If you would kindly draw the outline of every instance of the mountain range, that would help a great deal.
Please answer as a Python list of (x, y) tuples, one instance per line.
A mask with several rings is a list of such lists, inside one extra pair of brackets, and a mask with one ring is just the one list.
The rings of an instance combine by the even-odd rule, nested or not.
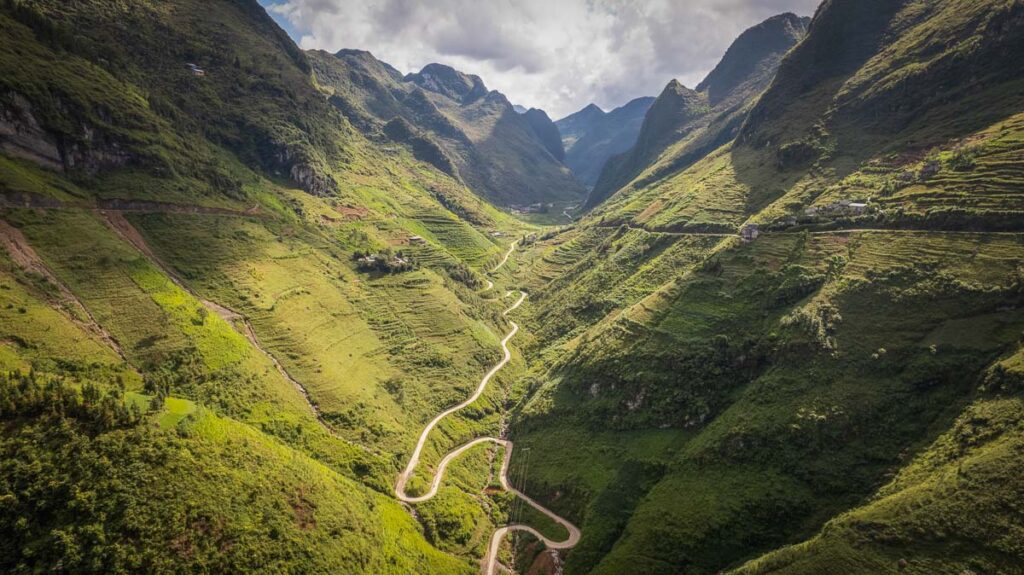
[(635, 99), (620, 107), (606, 113), (595, 105), (591, 104), (579, 111), (555, 122), (558, 128), (566, 151), (565, 162), (579, 180), (589, 188), (595, 184), (605, 163), (610, 157), (625, 152), (635, 144), (645, 115), (655, 98), (643, 97)]
[[(364, 51), (342, 50), (335, 54), (311, 52), (309, 56), (313, 70), (322, 86), (330, 92), (329, 102), (364, 132), (382, 131), (397, 143), (411, 143), (416, 156), (460, 180), (492, 201), (504, 205), (573, 200), (584, 192), (562, 162), (564, 154), (554, 125), (543, 111), (535, 109), (519, 114), (502, 93), (488, 90), (481, 79), (440, 64), (429, 64), (419, 72), (403, 76), (395, 69)], [(387, 127), (390, 122), (400, 122), (403, 127)]]
[(769, 19), (741, 34), (729, 48), (720, 62), (693, 91), (675, 80), (671, 81), (651, 106), (644, 119), (635, 145), (623, 153), (612, 157), (604, 165), (586, 203), (588, 207), (596, 206), (620, 188), (634, 183), (639, 187), (667, 171), (678, 171), (734, 137), (749, 108), (774, 77), (781, 58), (804, 36), (809, 20), (787, 13)]
[[(1024, 192), (1024, 4), (1016, 0), (825, 0), (810, 19), (783, 13), (745, 31), (695, 89), (672, 80), (657, 98), (641, 98), (608, 113), (592, 105), (555, 123), (539, 109), (518, 109), (478, 78), (437, 63), (406, 75), (362, 50), (302, 51), (255, 0), (106, 1), (0, 0), (0, 502), (0, 571), (94, 573), (263, 572), (621, 574), (987, 574), (1024, 572)], [(587, 203), (572, 223), (557, 209), (582, 200)], [(525, 213), (527, 205), (555, 203), (554, 213)]]

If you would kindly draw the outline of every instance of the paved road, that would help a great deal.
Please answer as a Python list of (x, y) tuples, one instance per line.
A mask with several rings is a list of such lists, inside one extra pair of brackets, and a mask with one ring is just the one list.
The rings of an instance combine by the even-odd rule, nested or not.
[[(480, 444), (491, 442), (504, 447), (504, 455), (499, 475), (501, 486), (565, 528), (570, 535), (563, 541), (552, 541), (530, 526), (519, 524), (512, 524), (500, 528), (493, 534), (481, 566), (483, 575), (493, 575), (498, 567), (497, 556), (502, 540), (511, 531), (528, 531), (551, 549), (567, 549), (575, 546), (582, 535), (577, 527), (518, 490), (509, 483), (508, 472), (513, 452), (513, 442), (497, 437), (480, 437), (460, 446), (443, 457), (438, 466), (427, 492), (418, 496), (406, 495), (406, 485), (418, 465), (422, 451), (430, 433), (442, 419), (470, 405), (482, 395), (493, 376), (510, 361), (512, 356), (507, 343), (520, 331), (517, 323), (510, 321), (512, 328), (501, 342), (503, 357), (481, 380), (473, 394), (464, 401), (442, 412), (429, 422), (422, 432), (406, 467), (399, 475), (395, 487), (395, 496), (405, 503), (420, 503), (433, 498), (436, 494), (449, 464), (468, 450)], [(504, 311), (502, 315), (507, 315), (516, 309), (525, 301), (526, 293), (520, 291), (520, 295), (513, 305)], [(504, 265), (515, 248), (514, 241), (503, 259), (491, 272), (497, 271)], [(506, 298), (514, 293), (507, 292)]]
[[(442, 412), (429, 422), (422, 432), (411, 457), (405, 469), (399, 476), (395, 490), (396, 496), (403, 501), (414, 503), (425, 501), (433, 497), (436, 493), (444, 467), (439, 467), (439, 472), (435, 477), (430, 491), (425, 495), (418, 497), (410, 497), (405, 494), (405, 486), (418, 464), (421, 453), (430, 433), (442, 419), (464, 408), (476, 401), (486, 389), (487, 384), (496, 373), (510, 361), (511, 353), (507, 344), (520, 328), (515, 322), (510, 322), (512, 329), (500, 343), (504, 353), (503, 358), (484, 376), (471, 396), (462, 402)], [(512, 306), (502, 313), (506, 315), (520, 306), (527, 296), (522, 291), (520, 297)], [(449, 461), (469, 447), (464, 446), (455, 455), (449, 454), (445, 459)], [(442, 466), (446, 464), (442, 460)]]
[(509, 249), (504, 256), (500, 263), (491, 270), (491, 274), (497, 272), (500, 268), (504, 266), (515, 249), (518, 240), (514, 240), (510, 245)]

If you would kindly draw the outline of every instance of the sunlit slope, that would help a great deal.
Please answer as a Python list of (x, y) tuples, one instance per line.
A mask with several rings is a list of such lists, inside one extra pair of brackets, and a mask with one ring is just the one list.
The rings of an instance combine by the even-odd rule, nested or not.
[[(481, 297), (483, 271), (493, 266), (524, 226), (495, 209), (457, 180), (418, 159), (412, 146), (381, 145), (352, 128), (316, 87), (304, 56), (254, 2), (169, 5), (31, 2), (0, 5), (4, 137), (0, 138), (1, 290), (0, 370), (3, 376), (3, 489), (19, 507), (3, 525), (10, 571), (62, 568), (84, 572), (259, 569), (380, 573), (457, 573), (474, 571), (493, 525), (505, 521), (508, 503), (480, 493), (489, 453), (474, 454), (464, 478), (416, 519), (388, 496), (400, 457), (425, 419), (463, 396), (498, 352), (496, 333), (506, 328), (495, 305)], [(82, 506), (77, 513), (41, 512), (24, 493), (37, 489), (48, 502), (92, 487), (100, 504)], [(196, 63), (206, 75), (194, 75), (185, 63)], [(367, 254), (387, 266), (366, 266)], [(68, 35), (70, 21), (87, 24)], [(82, 453), (82, 467), (66, 450)]]

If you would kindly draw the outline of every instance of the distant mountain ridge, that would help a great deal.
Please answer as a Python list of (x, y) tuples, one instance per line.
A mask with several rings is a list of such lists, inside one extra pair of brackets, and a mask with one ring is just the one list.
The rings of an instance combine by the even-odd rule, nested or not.
[(607, 161), (586, 202), (587, 208), (596, 206), (638, 177), (644, 175), (640, 185), (663, 174), (683, 169), (735, 136), (751, 105), (772, 80), (783, 56), (804, 37), (811, 19), (786, 13), (768, 19), (742, 33), (733, 43), (714, 70), (693, 91), (672, 80), (648, 112), (634, 148)]
[(555, 122), (561, 134), (562, 142), (566, 150), (566, 164), (584, 185), (591, 187), (595, 184), (607, 159), (629, 149), (636, 141), (645, 114), (656, 98), (650, 97), (637, 98), (618, 108), (606, 113), (595, 105), (591, 104), (577, 112)]
[(319, 84), (330, 93), (329, 101), (366, 134), (380, 133), (382, 126), (400, 117), (408, 124), (390, 132), (407, 136), (395, 141), (407, 145), (415, 138), (414, 154), (443, 171), (461, 179), (472, 189), (499, 205), (519, 205), (555, 201), (575, 201), (585, 192), (561, 162), (564, 156), (557, 130), (545, 113), (534, 109), (520, 114), (503, 94), (488, 89), (480, 77), (464, 73), (442, 64), (429, 64), (418, 72), (403, 75), (365, 50), (341, 50), (334, 54), (318, 51), (308, 53)]

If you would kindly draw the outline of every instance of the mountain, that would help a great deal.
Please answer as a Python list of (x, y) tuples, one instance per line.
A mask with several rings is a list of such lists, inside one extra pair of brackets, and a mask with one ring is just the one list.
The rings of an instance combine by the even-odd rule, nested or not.
[(523, 114), (523, 117), (551, 155), (561, 162), (565, 160), (565, 152), (559, 131), (555, 124), (543, 110), (532, 108)]
[[(525, 403), (510, 427), (518, 449), (529, 448), (529, 491), (580, 526), (584, 536), (561, 567), (569, 573), (1016, 573), (1024, 567), (1021, 520), (1011, 503), (1021, 497), (1022, 390), (1020, 329), (1024, 328), (1019, 273), (1024, 207), (1024, 100), (1016, 56), (1024, 53), (1024, 9), (1019, 2), (829, 1), (822, 4), (801, 40), (779, 56), (774, 77), (740, 81), (749, 67), (723, 63), (694, 91), (672, 84), (651, 109), (632, 158), (657, 158), (638, 163), (639, 174), (569, 228), (534, 243), (521, 277), (532, 301), (524, 326), (534, 338), (525, 349), (537, 393)], [(720, 115), (695, 121), (690, 111), (704, 102)]]
[[(362, 51), (301, 51), (255, 1), (0, 0), (0, 502), (0, 571), (15, 573), (293, 572), (467, 574), (489, 569), (539, 574), (998, 574), (1024, 572), (1024, 265), (1024, 4), (1005, 0), (826, 0), (809, 23), (785, 14), (747, 32), (695, 90), (672, 81), (645, 112), (633, 149), (608, 163), (627, 182), (571, 223), (554, 209), (550, 226), (524, 222), (482, 199), (484, 176), (536, 183), (532, 198), (551, 195), (536, 182), (569, 178), (554, 156), (550, 119), (534, 111), (534, 126), (479, 78), (436, 64), (408, 76)], [(590, 106), (562, 123), (570, 153), (607, 114)]]
[(594, 185), (604, 164), (609, 157), (624, 152), (633, 146), (639, 133), (644, 116), (655, 99), (647, 97), (635, 99), (620, 107), (606, 113), (596, 106), (591, 104), (579, 111), (556, 122), (567, 152), (565, 162), (580, 181), (589, 187)]
[(606, 115), (604, 111), (592, 102), (582, 109), (555, 122), (562, 136), (566, 150), (571, 150), (575, 143), (584, 132)]
[[(469, 471), (488, 466), (493, 451), (466, 453), (454, 467), (473, 479), (455, 484), (411, 515), (393, 496), (394, 480), (424, 422), (468, 394), (501, 353), (497, 334), (510, 329), (499, 308), (482, 296), (483, 277), (526, 227), (482, 200), (459, 180), (456, 165), (427, 130), (399, 117), (369, 133), (355, 116), (350, 122), (313, 76), (312, 56), (299, 49), (254, 0), (158, 2), (0, 2), (0, 401), (0, 572), (66, 571), (80, 573), (214, 571), (228, 572), (473, 573), (496, 524), (507, 522), (508, 498), (481, 495), (487, 478)], [(419, 80), (468, 101), (476, 85), (466, 77), (427, 70)], [(352, 74), (369, 85), (403, 81), (396, 71), (354, 52), (363, 67)], [(489, 406), (474, 414), (473, 429), (499, 434), (499, 410)], [(413, 95), (442, 127), (451, 125), (432, 103), (435, 94), (417, 86)], [(557, 166), (526, 126), (516, 125), (533, 156)], [(485, 92), (477, 102), (500, 108), (501, 100)], [(406, 105), (381, 98), (379, 110)]]
[(735, 40), (714, 70), (692, 91), (673, 80), (652, 105), (634, 148), (610, 159), (605, 165), (586, 203), (587, 207), (594, 207), (639, 177), (639, 186), (670, 172), (682, 169), (734, 137), (752, 104), (772, 80), (780, 60), (804, 36), (809, 19), (786, 13), (768, 19), (744, 32)]
[[(444, 157), (436, 164), (490, 200), (503, 205), (522, 205), (555, 200), (568, 201), (580, 197), (582, 190), (561, 162), (563, 155), (554, 126), (541, 110), (533, 110), (519, 115), (504, 95), (488, 89), (479, 77), (462, 73), (450, 67), (438, 64), (427, 65), (420, 72), (401, 76), (395, 69), (364, 51), (343, 50), (335, 54), (315, 51), (308, 53), (318, 82), (330, 92), (330, 102), (361, 130), (371, 135), (396, 118), (402, 118), (415, 130), (420, 138), (432, 140)], [(456, 170), (444, 168), (449, 162)], [(432, 151), (427, 155), (441, 158)]]

